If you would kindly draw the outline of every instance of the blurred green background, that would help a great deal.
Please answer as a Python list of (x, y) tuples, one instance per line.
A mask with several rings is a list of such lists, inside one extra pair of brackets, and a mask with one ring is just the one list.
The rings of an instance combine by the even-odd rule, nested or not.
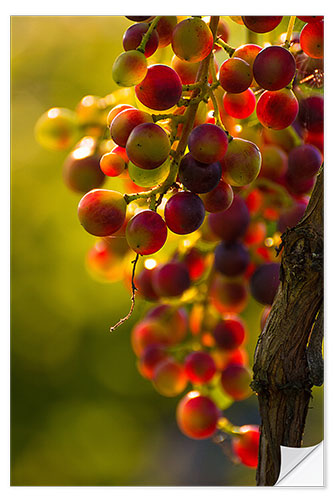
[[(33, 130), (36, 121), (43, 112), (54, 106), (73, 108), (86, 93), (103, 96), (116, 89), (111, 76), (112, 62), (122, 50), (122, 34), (131, 23), (125, 17), (115, 16), (92, 17), (14, 16), (11, 20), (11, 257), (11, 485), (136, 486), (255, 485), (255, 470), (229, 462), (218, 446), (208, 441), (193, 441), (182, 435), (175, 422), (176, 399), (163, 398), (138, 373), (129, 340), (129, 333), (143, 306), (139, 304), (132, 319), (113, 335), (108, 334), (109, 327), (128, 311), (130, 294), (122, 283), (106, 284), (93, 281), (84, 267), (85, 254), (95, 241), (78, 223), (76, 211), (80, 196), (72, 193), (63, 185), (61, 169), (66, 153), (52, 153), (45, 151), (35, 142)], [(322, 439), (322, 391), (316, 391), (309, 413), (304, 445), (314, 445)], [(259, 423), (256, 398), (252, 395), (247, 401), (235, 404), (224, 413), (237, 425)], [(260, 307), (253, 303), (245, 312), (251, 331), (248, 348), (251, 358), (259, 328)], [(231, 31), (230, 45), (245, 43), (243, 28), (229, 20)]]

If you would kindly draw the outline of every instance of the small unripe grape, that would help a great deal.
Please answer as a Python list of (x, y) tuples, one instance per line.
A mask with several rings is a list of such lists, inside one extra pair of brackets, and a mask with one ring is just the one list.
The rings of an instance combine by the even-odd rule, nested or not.
[(74, 144), (78, 136), (78, 122), (77, 115), (71, 110), (64, 108), (51, 108), (39, 118), (35, 126), (35, 136), (40, 145), (47, 149), (58, 151), (66, 150)]
[(199, 162), (210, 164), (217, 161), (220, 161), (226, 153), (228, 146), (228, 138), (226, 133), (218, 126), (211, 124), (202, 124), (193, 129), (189, 136), (188, 145), (189, 150), (193, 158)]
[(180, 163), (178, 176), (180, 181), (186, 188), (195, 193), (205, 193), (209, 192), (217, 186), (221, 177), (222, 170), (220, 163), (216, 161), (210, 164), (200, 162), (195, 160), (189, 152), (188, 154), (183, 157)]
[(253, 74), (249, 64), (242, 59), (233, 57), (223, 62), (220, 68), (219, 76), (219, 80), (222, 87), (226, 91), (232, 93), (240, 93), (245, 91), (251, 84), (253, 78)]
[(189, 273), (185, 265), (179, 262), (170, 262), (156, 268), (153, 275), (152, 280), (153, 287), (157, 294), (162, 297), (176, 297), (182, 295), (183, 292), (189, 288), (190, 284), (190, 278)]
[(291, 89), (286, 88), (278, 91), (265, 91), (260, 97), (258, 101), (256, 110), (258, 119), (263, 126), (277, 130), (283, 129), (291, 125), (297, 116), (299, 108), (298, 101)]
[(238, 138), (234, 138), (229, 144), (226, 154), (221, 162), (222, 170), (222, 176), (223, 180), (233, 186), (243, 186), (249, 184), (254, 181), (260, 172), (261, 162), (261, 154), (259, 148), (253, 142)]
[(235, 454), (243, 464), (249, 467), (256, 468), (258, 464), (259, 445), (260, 439), (260, 433), (259, 426), (255, 425), (246, 425), (239, 428), (241, 434), (233, 438), (232, 442), (233, 450)]
[(161, 64), (156, 64), (148, 67), (147, 74), (143, 81), (135, 87), (135, 92), (138, 99), (144, 106), (154, 110), (166, 110), (173, 107), (180, 99), (182, 92), (182, 83), (177, 73), (169, 66)]
[(85, 153), (83, 148), (72, 151), (66, 159), (63, 166), (63, 178), (65, 183), (68, 188), (76, 192), (85, 193), (95, 188), (101, 187), (105, 180), (105, 176), (100, 167), (100, 157), (94, 154)]
[(205, 209), (202, 200), (195, 194), (191, 192), (178, 192), (167, 201), (164, 212), (166, 224), (171, 231), (177, 234), (188, 234), (197, 230), (203, 222), (205, 215)]
[[(143, 37), (149, 28), (149, 23), (139, 23), (133, 25), (128, 28), (124, 34), (123, 39), (123, 47), (125, 51), (134, 50), (138, 48), (141, 42)], [(145, 57), (150, 57), (157, 50), (159, 42), (159, 38), (156, 30), (153, 30), (147, 43), (146, 44), (144, 53)]]
[(122, 157), (112, 152), (103, 155), (100, 161), (100, 167), (102, 171), (106, 175), (112, 177), (117, 177), (125, 170), (126, 164)]
[(239, 401), (245, 399), (250, 396), (252, 392), (250, 387), (250, 383), (252, 378), (251, 373), (249, 369), (243, 365), (239, 364), (230, 364), (221, 372), (221, 381), (222, 387), (226, 394), (233, 398), (234, 400)]
[(212, 357), (208, 353), (200, 351), (190, 353), (185, 360), (185, 372), (189, 380), (194, 384), (204, 384), (208, 382), (212, 379), (216, 372), (216, 368), (215, 363)]
[(175, 54), (181, 59), (190, 62), (199, 62), (206, 58), (211, 51), (213, 46), (213, 35), (208, 25), (202, 20), (198, 18), (188, 18), (177, 24), (173, 31), (172, 38), (172, 48)]
[(137, 166), (144, 169), (153, 169), (163, 164), (168, 157), (171, 146), (167, 133), (158, 125), (153, 123), (143, 123), (133, 129), (126, 143), (126, 152), (130, 160)]
[(128, 157), (126, 153), (126, 149), (120, 146), (115, 146), (111, 151), (111, 153), (115, 154), (121, 157), (125, 163), (126, 165), (129, 161)]
[(255, 109), (256, 103), (256, 99), (252, 89), (248, 89), (243, 92), (236, 94), (226, 92), (223, 97), (223, 104), (226, 112), (231, 116), (235, 118), (244, 119), (248, 117), (252, 114)]
[(214, 264), (216, 269), (222, 274), (230, 277), (239, 275), (244, 273), (250, 261), (249, 253), (246, 247), (242, 243), (238, 242), (222, 242), (215, 248), (215, 259)]
[(111, 137), (115, 143), (122, 147), (126, 147), (126, 144), (129, 137), (134, 128), (141, 124), (146, 123), (153, 122), (151, 115), (143, 111), (139, 110), (135, 108), (132, 108), (121, 111), (119, 114), (118, 113), (112, 121), (110, 127), (110, 131)]
[(240, 318), (234, 317), (236, 318), (222, 320), (217, 323), (213, 332), (213, 335), (217, 345), (219, 348), (228, 351), (232, 351), (236, 349), (241, 346), (244, 341), (245, 337), (245, 328), (243, 323)]
[(248, 227), (250, 220), (249, 211), (244, 200), (239, 195), (235, 195), (232, 203), (228, 209), (223, 212), (219, 212), (210, 214), (208, 219), (209, 225), (213, 232), (223, 240), (226, 241), (234, 241), (244, 236)]
[(96, 236), (107, 236), (116, 232), (122, 225), (125, 219), (127, 205), (121, 193), (114, 191), (103, 189), (93, 189), (84, 195), (80, 201), (78, 207), (78, 215), (80, 222), (86, 231)]
[(129, 245), (135, 252), (141, 255), (148, 255), (157, 252), (165, 243), (167, 236), (167, 228), (165, 222), (159, 214), (151, 210), (145, 210), (133, 216), (128, 223), (126, 227), (126, 238)]
[(169, 397), (173, 397), (178, 395), (183, 392), (187, 385), (188, 380), (187, 379), (184, 368), (181, 364), (169, 358), (162, 361), (156, 365), (153, 374), (152, 378), (153, 384), (155, 388), (158, 392), (164, 396)]
[(135, 108), (131, 105), (127, 104), (118, 104), (109, 111), (107, 118), (107, 125), (109, 128), (114, 118), (121, 112), (127, 109), (133, 109)]
[(280, 267), (280, 263), (266, 263), (259, 266), (256, 270), (251, 277), (250, 282), (250, 290), (253, 297), (260, 303), (264, 305), (271, 305), (273, 302), (279, 286), (280, 281), (279, 279)]
[(250, 30), (256, 33), (266, 33), (271, 31), (277, 27), (280, 23), (283, 17), (284, 16), (242, 16), (242, 19), (246, 27)]
[(323, 45), (324, 45), (324, 21), (320, 21), (306, 24), (303, 28), (300, 34), (300, 45), (302, 49), (309, 57), (319, 59), (323, 57), (324, 51)]
[(150, 187), (155, 186), (163, 182), (167, 177), (169, 173), (170, 169), (170, 163), (167, 159), (163, 164), (156, 168), (150, 170), (139, 167), (130, 162), (129, 161), (128, 168), (128, 173), (131, 179), (137, 186), (144, 187)]
[(119, 86), (128, 87), (134, 86), (140, 83), (145, 77), (147, 73), (147, 61), (145, 55), (140, 52), (136, 50), (130, 50), (130, 51), (121, 53), (117, 58), (114, 63), (112, 69), (112, 75), (113, 79)]
[(181, 399), (177, 407), (177, 412), (176, 416), (178, 425), (181, 431), (187, 436), (193, 439), (205, 439), (210, 437), (215, 433), (218, 420), (220, 416), (218, 408), (210, 398), (201, 395), (196, 391), (191, 391)]

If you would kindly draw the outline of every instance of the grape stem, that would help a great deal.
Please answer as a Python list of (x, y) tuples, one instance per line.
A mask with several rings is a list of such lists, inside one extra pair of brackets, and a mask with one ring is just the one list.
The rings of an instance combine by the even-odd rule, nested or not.
[(135, 305), (135, 297), (137, 289), (134, 282), (136, 266), (139, 258), (139, 254), (137, 254), (135, 258), (131, 263), (133, 264), (132, 272), (131, 285), (132, 289), (131, 302), (131, 306), (129, 311), (126, 316), (119, 320), (115, 325), (110, 327), (110, 332), (112, 333), (113, 332), (120, 326), (130, 318), (133, 312)]
[(226, 51), (230, 58), (231, 57), (232, 57), (236, 49), (231, 46), (225, 42), (220, 38), (219, 38), (215, 40), (215, 44), (219, 45), (221, 47)]
[(148, 42), (152, 33), (162, 16), (156, 16), (151, 23), (147, 31), (143, 37), (140, 44), (137, 48), (138, 51), (144, 54), (146, 46), (146, 45)]
[(223, 432), (229, 435), (233, 436), (238, 435), (242, 435), (238, 426), (234, 426), (227, 418), (223, 417), (222, 417), (218, 420), (217, 424), (217, 428)]
[(284, 47), (287, 49), (289, 49), (291, 44), (290, 42), (292, 35), (293, 30), (296, 19), (296, 16), (290, 16), (290, 17), (287, 29), (286, 38), (285, 42), (284, 43)]

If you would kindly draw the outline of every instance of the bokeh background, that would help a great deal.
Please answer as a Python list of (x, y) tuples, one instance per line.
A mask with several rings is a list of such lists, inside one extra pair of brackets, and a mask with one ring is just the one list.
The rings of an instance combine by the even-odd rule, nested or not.
[[(122, 35), (131, 22), (121, 16), (45, 16), (13, 16), (11, 20), (11, 484), (18, 486), (197, 486), (255, 485), (255, 470), (230, 462), (218, 446), (209, 441), (194, 441), (182, 436), (175, 423), (175, 409), (179, 398), (169, 399), (159, 395), (137, 370), (129, 339), (130, 330), (145, 306), (139, 303), (131, 320), (111, 336), (108, 328), (128, 311), (130, 294), (122, 283), (107, 284), (92, 280), (85, 267), (85, 254), (95, 241), (78, 223), (76, 211), (80, 196), (69, 191), (63, 184), (61, 169), (66, 153), (52, 153), (45, 151), (35, 142), (33, 129), (36, 121), (43, 112), (54, 106), (74, 108), (83, 96), (89, 94), (104, 96), (116, 89), (111, 74), (112, 62), (122, 50)], [(314, 445), (323, 439), (323, 390), (317, 389), (311, 402), (303, 446)], [(236, 425), (260, 423), (255, 395), (247, 400), (234, 405), (224, 412)], [(244, 314), (249, 326), (248, 352), (251, 359), (259, 329), (260, 307), (251, 301)], [(230, 45), (239, 45), (246, 42), (243, 28), (230, 20)]]

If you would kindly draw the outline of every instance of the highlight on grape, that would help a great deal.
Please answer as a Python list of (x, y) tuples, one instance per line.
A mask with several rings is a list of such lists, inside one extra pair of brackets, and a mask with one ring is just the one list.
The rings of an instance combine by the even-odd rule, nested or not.
[[(104, 97), (89, 95), (83, 97), (75, 109), (53, 108), (45, 112), (35, 125), (36, 140), (50, 151), (68, 151), (63, 167), (63, 178), (67, 187), (82, 198), (78, 202), (78, 223), (96, 239), (86, 258), (87, 269), (94, 278), (108, 282), (123, 280), (129, 291), (130, 305), (128, 314), (110, 327), (111, 332), (122, 326), (132, 313), (138, 300), (150, 305), (132, 330), (130, 343), (137, 359), (137, 369), (161, 396), (179, 398), (175, 418), (182, 433), (190, 439), (211, 439), (224, 450), (229, 442), (228, 455), (234, 462), (253, 468), (257, 467), (260, 432), (259, 426), (245, 420), (240, 427), (227, 420), (223, 412), (236, 401), (240, 404), (251, 396), (251, 359), (247, 351), (247, 342), (251, 332), (242, 314), (254, 302), (262, 308), (257, 322), (263, 329), (279, 286), (281, 234), (298, 223), (304, 215), (315, 180), (323, 162), (323, 16), (169, 16), (126, 16), (130, 24), (123, 37), (123, 50), (114, 61), (111, 76), (119, 88)], [(233, 47), (228, 42), (233, 23), (237, 23), (249, 42)], [(122, 189), (113, 189), (115, 178)]]

